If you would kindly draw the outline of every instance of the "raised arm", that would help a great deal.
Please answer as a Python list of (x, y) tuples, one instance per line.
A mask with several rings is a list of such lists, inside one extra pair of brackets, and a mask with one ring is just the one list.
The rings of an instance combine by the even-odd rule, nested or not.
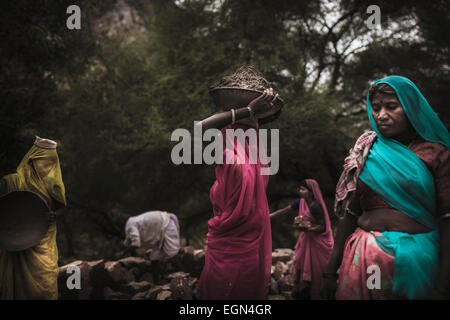
[[(246, 106), (236, 109), (234, 119), (236, 121), (252, 117), (256, 117), (260, 114), (264, 113), (272, 108), (271, 103), (278, 97), (278, 93), (274, 95), (273, 88), (266, 90), (258, 97), (253, 100)], [(216, 114), (205, 119), (196, 124), (202, 126), (202, 130), (205, 131), (211, 128), (221, 129), (229, 124), (231, 124), (233, 120), (233, 114), (231, 110)]]

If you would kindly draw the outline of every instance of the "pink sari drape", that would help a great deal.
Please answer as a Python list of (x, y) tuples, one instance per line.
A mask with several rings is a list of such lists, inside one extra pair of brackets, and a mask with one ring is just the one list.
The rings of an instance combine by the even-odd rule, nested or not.
[[(399, 299), (392, 292), (394, 269), (394, 257), (383, 251), (377, 244), (375, 237), (380, 236), (381, 232), (368, 232), (361, 229), (357, 228), (353, 234), (346, 240), (342, 263), (339, 270), (339, 277), (336, 295), (336, 300), (370, 300)], [(375, 280), (376, 275), (374, 270), (368, 268), (378, 267), (379, 271), (379, 288), (375, 287), (369, 288), (367, 282), (369, 277)], [(372, 283), (377, 281), (369, 281)]]
[[(213, 207), (214, 217), (208, 221), (207, 247), (204, 267), (199, 281), (198, 294), (198, 299), (265, 299), (270, 277), (272, 253), (271, 234), (269, 211), (265, 190), (268, 182), (268, 176), (261, 175), (261, 165), (258, 157), (256, 164), (249, 164), (249, 151), (258, 152), (258, 145), (250, 145), (247, 138), (244, 145), (236, 139), (233, 144), (234, 150), (223, 149), (224, 162), (230, 155), (236, 162), (239, 158), (243, 164), (224, 164), (216, 166), (216, 180), (210, 191), (210, 197)], [(242, 128), (244, 131), (250, 127), (236, 124), (221, 129), (225, 144), (225, 130)]]
[[(306, 183), (314, 195), (314, 201), (319, 203), (322, 206), (324, 214), (325, 231), (323, 233), (311, 232), (302, 232), (295, 246), (294, 269), (294, 281), (299, 290), (301, 290), (308, 286), (310, 287), (310, 293), (311, 299), (320, 299), (320, 289), (324, 272), (328, 262), (334, 243), (330, 221), (327, 209), (325, 204), (318, 184), (315, 180), (307, 179)], [(309, 221), (313, 224), (317, 223), (311, 214), (308, 205), (304, 199), (301, 199), (299, 206), (299, 215), (303, 216), (303, 219)]]

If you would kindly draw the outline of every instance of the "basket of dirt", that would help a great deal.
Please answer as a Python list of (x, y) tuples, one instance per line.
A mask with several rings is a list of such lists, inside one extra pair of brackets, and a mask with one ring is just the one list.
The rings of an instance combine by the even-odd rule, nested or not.
[[(210, 93), (216, 106), (222, 110), (226, 111), (232, 108), (236, 109), (247, 106), (251, 101), (262, 94), (265, 89), (269, 89), (271, 85), (253, 66), (243, 66), (236, 70), (236, 72), (232, 75), (223, 77), (219, 82), (210, 88)], [(279, 97), (273, 102), (273, 107), (265, 113), (258, 116), (260, 123), (264, 123), (272, 121), (278, 117), (285, 102)]]

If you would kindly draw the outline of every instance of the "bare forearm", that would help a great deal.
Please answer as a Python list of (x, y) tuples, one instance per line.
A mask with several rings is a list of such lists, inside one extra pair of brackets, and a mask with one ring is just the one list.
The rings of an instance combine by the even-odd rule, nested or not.
[[(227, 125), (232, 123), (232, 111), (227, 111), (225, 112), (219, 113), (201, 121), (202, 130), (205, 131), (211, 128), (221, 129)], [(250, 111), (246, 107), (235, 109), (235, 121), (251, 117), (250, 116)]]
[(270, 218), (274, 218), (274, 217), (282, 215), (290, 211), (292, 207), (288, 206), (287, 207), (280, 209), (270, 214)]
[(344, 250), (345, 243), (348, 237), (353, 233), (357, 226), (356, 219), (352, 216), (346, 215), (346, 216), (339, 221), (339, 222), (333, 249), (326, 269), (326, 273), (336, 273), (338, 269), (341, 264)]

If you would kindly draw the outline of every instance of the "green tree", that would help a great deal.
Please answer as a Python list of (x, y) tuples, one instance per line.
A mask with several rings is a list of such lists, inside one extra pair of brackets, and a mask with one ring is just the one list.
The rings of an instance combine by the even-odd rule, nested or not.
[[(126, 217), (150, 210), (166, 210), (179, 215), (183, 239), (197, 247), (204, 245), (208, 219), (213, 215), (208, 192), (214, 181), (214, 165), (174, 165), (170, 159), (171, 149), (177, 143), (170, 141), (171, 133), (178, 128), (186, 128), (193, 134), (193, 120), (200, 120), (218, 111), (209, 94), (209, 87), (242, 65), (252, 64), (270, 80), (286, 104), (278, 120), (265, 126), (280, 129), (280, 171), (271, 177), (267, 193), (272, 212), (297, 198), (296, 187), (302, 179), (313, 177), (319, 182), (333, 220), (332, 212), (335, 186), (340, 174), (344, 157), (357, 136), (369, 128), (363, 94), (372, 80), (393, 73), (409, 76), (418, 86), (446, 122), (449, 114), (444, 101), (448, 78), (448, 41), (437, 31), (448, 24), (448, 3), (436, 0), (432, 5), (413, 0), (409, 6), (383, 1), (381, 5), (382, 29), (369, 30), (366, 25), (368, 1), (349, 0), (323, 1), (227, 0), (151, 1), (147, 0), (94, 2), (85, 0), (77, 2), (83, 10), (82, 30), (70, 31), (65, 28), (67, 0), (55, 4), (45, 1), (4, 3), (1, 13), (2, 35), (10, 45), (0, 52), (3, 73), (0, 77), (4, 106), (0, 110), (2, 141), (0, 166), (6, 174), (13, 170), (31, 143), (33, 133), (54, 138), (61, 144), (59, 149), (69, 202), (69, 211), (60, 230), (61, 255), (88, 258), (113, 256), (123, 237), (123, 224)], [(297, 234), (291, 231), (292, 216), (272, 222), (273, 247), (293, 247)], [(129, 13), (133, 19), (124, 18)]]

